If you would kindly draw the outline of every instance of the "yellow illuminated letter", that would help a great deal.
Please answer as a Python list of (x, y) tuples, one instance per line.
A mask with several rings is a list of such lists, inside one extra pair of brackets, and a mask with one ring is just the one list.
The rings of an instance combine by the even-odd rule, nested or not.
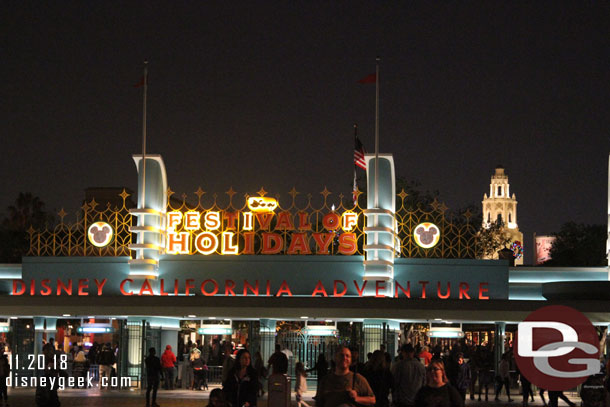
[(219, 228), (221, 224), (220, 217), (220, 213), (217, 211), (210, 211), (205, 214), (204, 223), (205, 226), (207, 230), (215, 230)]
[(178, 211), (174, 211), (172, 212), (168, 212), (167, 215), (167, 230), (171, 229), (172, 230), (176, 228), (181, 222), (182, 218), (182, 213)]
[(168, 232), (167, 235), (167, 252), (171, 254), (189, 254), (188, 241), (189, 243), (189, 233), (187, 232), (173, 233), (175, 232)]
[(238, 253), (238, 247), (237, 243), (233, 243), (233, 241), (234, 233), (230, 232), (223, 232), (222, 235), (222, 243), (221, 254), (228, 254), (237, 255)]
[(196, 250), (202, 254), (207, 255), (213, 254), (216, 250), (218, 246), (218, 238), (213, 233), (209, 232), (201, 232), (195, 239), (195, 246)]
[(355, 227), (357, 224), (358, 215), (356, 213), (349, 211), (347, 211), (342, 214), (342, 227), (344, 231), (351, 231), (353, 227)]
[(196, 211), (190, 211), (185, 214), (184, 225), (184, 229), (189, 230), (196, 230), (200, 229), (200, 213)]

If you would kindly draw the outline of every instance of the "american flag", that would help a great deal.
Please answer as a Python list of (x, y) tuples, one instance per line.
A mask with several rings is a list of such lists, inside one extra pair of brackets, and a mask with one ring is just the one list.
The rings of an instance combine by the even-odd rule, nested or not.
[(358, 137), (355, 138), (354, 160), (354, 164), (364, 170), (366, 170), (366, 163), (364, 155), (365, 153), (363, 146)]

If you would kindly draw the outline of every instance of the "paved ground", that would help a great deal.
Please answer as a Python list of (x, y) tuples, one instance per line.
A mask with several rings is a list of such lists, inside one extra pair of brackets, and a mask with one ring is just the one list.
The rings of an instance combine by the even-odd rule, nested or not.
[[(62, 407), (69, 406), (89, 406), (93, 407), (102, 406), (116, 407), (131, 406), (145, 406), (145, 394), (139, 390), (107, 390), (101, 391), (97, 389), (79, 390), (67, 389), (59, 392)], [(207, 406), (209, 391), (199, 391), (177, 390), (169, 391), (159, 390), (157, 403), (162, 407), (182, 406), (186, 407)], [(34, 407), (34, 389), (9, 389), (9, 405), (15, 407)], [(521, 407), (521, 396), (516, 394), (510, 404), (504, 395), (499, 402), (494, 402), (492, 396), (489, 402), (466, 399), (466, 406), (486, 407), (491, 406), (497, 407), (510, 406)], [(315, 404), (312, 399), (315, 393), (311, 391), (305, 394), (305, 401), (313, 407)], [(580, 399), (574, 394), (567, 394), (573, 402), (580, 404)], [(259, 402), (259, 407), (267, 407), (267, 400), (265, 395)], [(537, 395), (535, 401), (529, 406), (543, 406), (540, 399)], [(297, 406), (293, 396), (292, 407)], [(560, 400), (560, 406), (567, 405)]]

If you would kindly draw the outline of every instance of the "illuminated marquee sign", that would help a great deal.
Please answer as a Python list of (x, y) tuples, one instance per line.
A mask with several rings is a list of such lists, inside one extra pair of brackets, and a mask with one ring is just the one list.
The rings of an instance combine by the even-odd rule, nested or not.
[(104, 247), (108, 245), (112, 241), (114, 233), (112, 227), (108, 223), (99, 221), (92, 224), (88, 229), (88, 241), (93, 245), (97, 247)]
[(250, 210), (254, 212), (271, 212), (275, 210), (278, 204), (276, 200), (272, 198), (266, 197), (249, 197), (247, 203)]
[[(333, 253), (351, 255), (357, 252), (357, 235), (353, 232), (358, 222), (358, 214), (347, 210), (340, 214), (333, 211), (311, 219), (309, 214), (305, 212), (294, 213), (287, 211), (276, 213), (271, 210), (278, 205), (276, 201), (261, 197), (254, 201), (248, 200), (248, 204), (253, 210), (240, 212), (212, 211), (201, 212), (197, 211), (173, 211), (167, 213), (166, 252), (170, 254), (194, 254), (199, 253), (204, 255), (219, 254), (227, 255), (250, 254), (320, 254), (325, 255), (331, 253), (331, 244)], [(312, 226), (313, 222), (321, 222), (320, 232), (314, 232)]]
[(438, 227), (434, 224), (429, 222), (425, 222), (420, 224), (415, 227), (413, 236), (417, 245), (425, 249), (432, 248), (439, 242), (440, 238), (440, 231)]

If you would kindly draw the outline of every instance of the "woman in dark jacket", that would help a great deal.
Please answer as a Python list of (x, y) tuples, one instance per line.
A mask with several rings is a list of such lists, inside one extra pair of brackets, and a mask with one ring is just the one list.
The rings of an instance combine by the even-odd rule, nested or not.
[(419, 407), (464, 407), (464, 402), (459, 392), (449, 384), (449, 381), (446, 375), (443, 362), (439, 360), (432, 360), (426, 370), (426, 385), (421, 388), (418, 392), (415, 399), (415, 405)]
[(227, 378), (223, 383), (223, 392), (228, 402), (234, 407), (255, 407), (257, 404), (258, 380), (256, 372), (251, 365), (251, 355), (246, 349), (242, 349), (237, 353), (235, 363), (228, 373)]

